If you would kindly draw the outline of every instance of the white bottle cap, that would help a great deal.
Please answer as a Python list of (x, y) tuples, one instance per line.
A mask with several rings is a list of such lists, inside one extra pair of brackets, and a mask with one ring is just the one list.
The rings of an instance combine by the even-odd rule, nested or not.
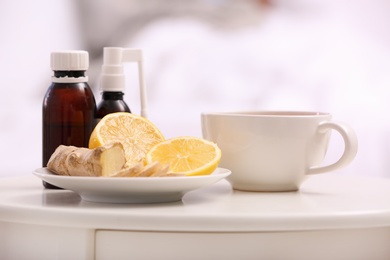
[(84, 71), (88, 70), (89, 66), (89, 56), (87, 51), (59, 51), (55, 52), (51, 52), (51, 69), (54, 71)]
[[(57, 51), (51, 53), (51, 69), (54, 71), (84, 71), (88, 70), (89, 66), (89, 56), (87, 51), (71, 50), (73, 51)], [(88, 81), (88, 76), (83, 76), (85, 77), (80, 77), (76, 78), (68, 77), (60, 78), (52, 77), (52, 82), (84, 82)]]

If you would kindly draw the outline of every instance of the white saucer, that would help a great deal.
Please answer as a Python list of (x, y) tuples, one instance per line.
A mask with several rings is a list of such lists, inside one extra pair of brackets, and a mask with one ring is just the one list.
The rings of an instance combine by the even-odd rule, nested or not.
[(230, 170), (222, 168), (217, 168), (211, 175), (197, 176), (169, 177), (89, 177), (67, 176), (61, 176), (54, 174), (45, 168), (39, 168), (32, 173), (39, 178), (53, 185), (66, 189), (71, 190), (79, 194), (83, 200), (93, 202), (116, 203), (152, 203), (177, 201), (181, 200), (184, 194), (190, 191), (215, 183), (231, 174)]

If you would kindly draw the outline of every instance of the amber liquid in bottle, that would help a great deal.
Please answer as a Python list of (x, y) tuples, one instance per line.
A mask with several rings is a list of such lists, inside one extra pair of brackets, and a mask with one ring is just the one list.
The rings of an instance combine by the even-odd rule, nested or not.
[[(42, 118), (43, 148), (42, 167), (46, 166), (52, 154), (59, 145), (71, 145), (79, 147), (88, 147), (89, 139), (95, 125), (96, 105), (94, 95), (87, 82), (70, 83), (63, 83), (53, 82), (47, 91), (43, 103)], [(62, 77), (66, 76), (73, 77), (84, 76), (85, 71), (55, 71), (55, 77)], [(44, 181), (43, 182), (44, 187), (49, 188), (59, 188)]]
[(97, 121), (98, 121), (106, 115), (110, 113), (119, 112), (127, 112), (131, 113), (130, 109), (124, 101), (123, 98), (124, 93), (122, 92), (114, 92), (104, 91), (102, 95), (102, 101), (98, 104), (96, 117)]

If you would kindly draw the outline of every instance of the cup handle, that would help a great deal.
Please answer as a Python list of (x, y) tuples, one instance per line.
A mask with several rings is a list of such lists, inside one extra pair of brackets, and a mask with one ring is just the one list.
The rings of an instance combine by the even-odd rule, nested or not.
[(344, 124), (339, 122), (330, 121), (326, 121), (319, 124), (318, 129), (319, 133), (324, 133), (330, 129), (339, 132), (343, 139), (345, 144), (344, 151), (339, 160), (332, 164), (324, 166), (314, 166), (309, 168), (308, 174), (315, 174), (327, 172), (337, 170), (335, 169), (341, 168), (351, 163), (351, 162), (355, 157), (357, 153), (358, 145), (357, 137), (355, 131), (350, 127)]

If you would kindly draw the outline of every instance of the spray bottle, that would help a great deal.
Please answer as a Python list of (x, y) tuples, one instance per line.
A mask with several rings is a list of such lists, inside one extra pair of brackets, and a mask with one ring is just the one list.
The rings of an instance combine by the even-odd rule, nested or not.
[(147, 117), (146, 104), (146, 93), (143, 79), (142, 56), (142, 51), (138, 49), (129, 49), (117, 47), (104, 47), (102, 71), (100, 79), (100, 89), (102, 93), (102, 99), (97, 108), (96, 120), (97, 122), (107, 114), (117, 112), (131, 112), (130, 109), (123, 99), (125, 88), (125, 76), (123, 62), (137, 62), (138, 64), (141, 105), (141, 116)]

